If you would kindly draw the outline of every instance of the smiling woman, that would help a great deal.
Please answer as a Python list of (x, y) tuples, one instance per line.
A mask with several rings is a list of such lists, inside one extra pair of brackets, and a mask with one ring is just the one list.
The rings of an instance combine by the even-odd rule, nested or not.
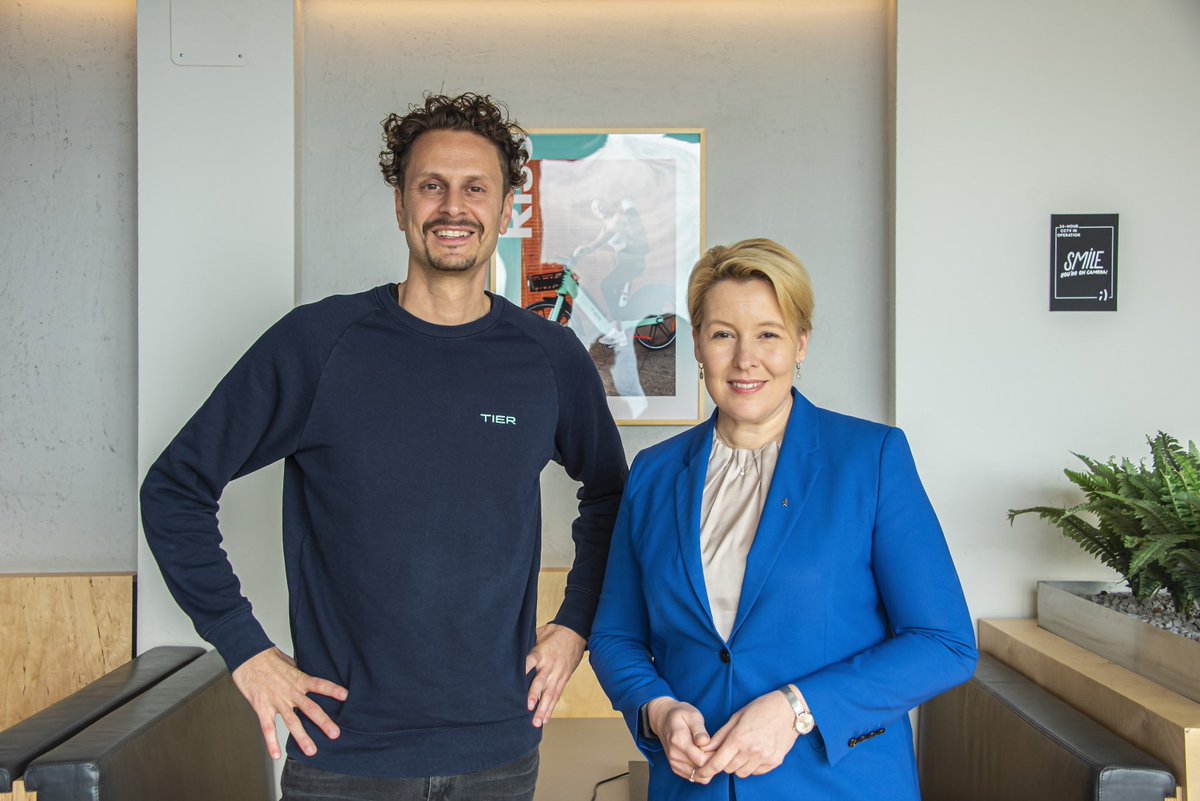
[(632, 467), (616, 525), (603, 591), (589, 646), (596, 675), (651, 763), (650, 799), (734, 799), (753, 801), (790, 797), (802, 785), (818, 798), (919, 798), (908, 709), (971, 677), (976, 657), (971, 621), (941, 529), (921, 486), (906, 440), (900, 430), (820, 409), (793, 389), (793, 372), (806, 356), (814, 301), (806, 270), (788, 250), (769, 240), (756, 239), (710, 250), (697, 264), (689, 281), (689, 306), (696, 329), (695, 352), (717, 410), (710, 421), (640, 453)]
[(792, 382), (806, 356), (814, 304), (810, 281), (806, 271), (790, 252), (775, 243), (763, 239), (743, 242), (730, 248), (714, 247), (700, 260), (692, 274), (689, 289), (689, 308), (695, 328), (695, 355), (700, 364), (708, 392), (721, 413), (716, 432), (733, 446), (754, 450), (781, 437), (790, 411)]

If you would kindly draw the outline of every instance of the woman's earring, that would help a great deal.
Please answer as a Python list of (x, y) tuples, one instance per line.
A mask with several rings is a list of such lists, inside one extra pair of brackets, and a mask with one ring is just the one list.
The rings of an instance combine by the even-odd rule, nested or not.
[(801, 376), (801, 368), (802, 362), (797, 362), (795, 366), (796, 370), (795, 371), (795, 380), (799, 380)]
[(704, 378), (704, 368), (703, 363), (699, 364), (699, 377), (702, 381)]

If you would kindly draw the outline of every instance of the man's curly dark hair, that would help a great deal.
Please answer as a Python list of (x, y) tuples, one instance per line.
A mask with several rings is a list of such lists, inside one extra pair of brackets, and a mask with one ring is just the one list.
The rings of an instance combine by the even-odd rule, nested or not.
[(380, 166), (386, 182), (393, 187), (402, 189), (405, 170), (409, 163), (412, 145), (422, 133), (439, 130), (464, 131), (480, 135), (496, 146), (508, 188), (513, 191), (520, 189), (524, 181), (523, 169), (528, 159), (526, 147), (527, 133), (514, 121), (509, 119), (507, 107), (488, 96), (468, 92), (455, 97), (427, 94), (422, 104), (412, 104), (407, 115), (390, 114), (383, 122), (385, 148), (380, 154)]

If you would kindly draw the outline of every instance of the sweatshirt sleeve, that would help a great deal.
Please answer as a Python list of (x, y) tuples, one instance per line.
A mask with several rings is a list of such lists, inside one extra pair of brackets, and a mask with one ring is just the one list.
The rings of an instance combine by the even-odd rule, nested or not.
[(573, 333), (567, 332), (569, 341), (563, 367), (555, 371), (559, 401), (559, 420), (555, 436), (556, 456), (570, 476), (583, 484), (578, 492), (579, 514), (572, 526), (572, 538), (575, 545), (575, 558), (567, 579), (565, 598), (553, 622), (573, 630), (586, 640), (590, 633), (603, 583), (610, 544), (628, 468), (621, 440), (607, 403), (603, 386), (591, 358)]
[(140, 490), (142, 521), (147, 540), (174, 599), (191, 619), (198, 633), (220, 652), (230, 670), (273, 644), (255, 617), (223, 548), (217, 517), (221, 495), (228, 482), (288, 456), (296, 450), (320, 376), (321, 361), (299, 320), (300, 310), (294, 310), (268, 330), (236, 364), (149, 469)]

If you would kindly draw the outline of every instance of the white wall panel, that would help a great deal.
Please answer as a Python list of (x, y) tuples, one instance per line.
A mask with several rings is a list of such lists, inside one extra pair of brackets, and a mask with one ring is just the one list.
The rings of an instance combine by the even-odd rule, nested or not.
[[(170, 0), (141, 0), (138, 5), (139, 291), (139, 478), (234, 362), (267, 327), (291, 308), (294, 300), (295, 116), (294, 12), (289, 0), (262, 0), (242, 6), (234, 21), (247, 56), (245, 66), (191, 66), (174, 63), (171, 46)], [(223, 497), (220, 519), (228, 550), (249, 597), (269, 634), (286, 648), (288, 633), (280, 537), (280, 465), (231, 484)], [(143, 541), (139, 545), (139, 649), (194, 639), (189, 622), (175, 606)]]
[[(1106, 569), (1044, 524), (1025, 517), (1009, 528), (1007, 508), (1076, 501), (1060, 471), (1074, 461), (1071, 450), (1097, 457), (1146, 454), (1144, 435), (1163, 429), (1185, 438), (1200, 438), (1199, 383), (1193, 351), (1200, 328), (1194, 308), (1200, 285), (1192, 239), (1200, 213), (1200, 46), (1200, 6), (1190, 0), (961, 3), (950, 0), (903, 0), (899, 3), (896, 159), (896, 418), (909, 432), (924, 479), (950, 539), (973, 611), (978, 616), (1032, 616), (1036, 580), (1110, 578)], [(1115, 313), (1047, 312), (1051, 213), (1120, 213), (1119, 311)]]

